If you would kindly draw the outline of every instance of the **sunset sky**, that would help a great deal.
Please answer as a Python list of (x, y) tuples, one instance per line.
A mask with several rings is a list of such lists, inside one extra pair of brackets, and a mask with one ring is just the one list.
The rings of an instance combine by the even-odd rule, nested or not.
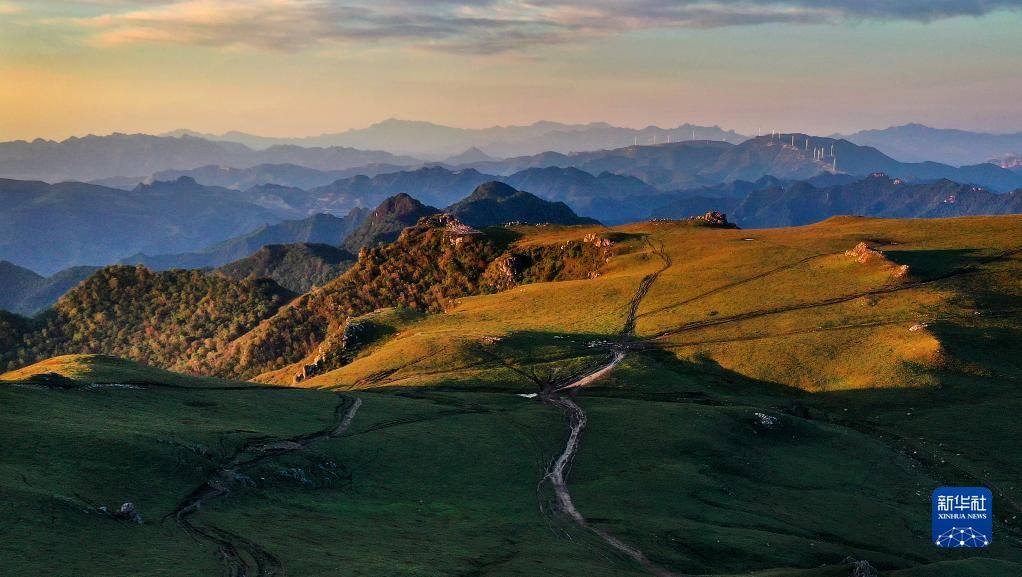
[(788, 0), (703, 1), (699, 0), (469, 0), (209, 0), (0, 0), (0, 140), (127, 132), (161, 132), (181, 128), (210, 132), (237, 130), (273, 136), (301, 136), (359, 128), (393, 116), (467, 127), (529, 123), (542, 119), (570, 122), (606, 121), (624, 126), (714, 124), (753, 135), (758, 128), (826, 134), (912, 122), (997, 132), (1022, 131), (1022, 0)]

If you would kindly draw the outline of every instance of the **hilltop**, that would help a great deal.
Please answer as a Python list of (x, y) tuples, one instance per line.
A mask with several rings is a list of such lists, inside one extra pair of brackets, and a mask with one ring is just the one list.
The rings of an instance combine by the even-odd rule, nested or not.
[(494, 181), (482, 184), (475, 189), (472, 194), (447, 208), (446, 212), (471, 226), (482, 227), (511, 222), (566, 225), (599, 224), (594, 219), (579, 217), (564, 203), (547, 201), (527, 192), (518, 190), (504, 183)]
[(216, 272), (237, 280), (263, 278), (271, 279), (284, 288), (298, 294), (307, 292), (316, 286), (322, 285), (339, 276), (354, 264), (356, 257), (348, 251), (326, 244), (304, 243), (293, 244), (268, 244), (246, 257), (219, 267)]
[(400, 193), (386, 199), (377, 206), (351, 234), (344, 239), (343, 246), (348, 250), (356, 254), (361, 248), (389, 242), (396, 240), (402, 231), (418, 222), (421, 218), (438, 213), (440, 209), (425, 205), (407, 194)]

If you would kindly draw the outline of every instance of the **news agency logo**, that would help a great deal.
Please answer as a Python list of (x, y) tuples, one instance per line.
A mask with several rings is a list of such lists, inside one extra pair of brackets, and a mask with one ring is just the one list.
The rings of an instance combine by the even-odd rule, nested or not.
[(941, 487), (932, 493), (932, 535), (935, 545), (942, 548), (986, 548), (992, 541), (992, 494), (990, 490), (980, 487)]

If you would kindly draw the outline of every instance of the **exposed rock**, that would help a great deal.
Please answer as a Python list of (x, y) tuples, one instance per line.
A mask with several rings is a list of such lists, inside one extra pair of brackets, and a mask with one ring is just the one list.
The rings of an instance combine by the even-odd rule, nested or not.
[(871, 248), (866, 242), (859, 242), (855, 247), (845, 252), (845, 255), (850, 256), (855, 258), (856, 262), (863, 264), (877, 260), (885, 259), (884, 254), (879, 250)]
[(136, 509), (132, 502), (124, 502), (121, 506), (118, 511), (112, 514), (113, 517), (118, 519), (127, 521), (132, 523), (141, 524), (143, 523), (143, 519)]
[(908, 265), (897, 265), (889, 260), (881, 250), (873, 248), (865, 242), (859, 242), (855, 247), (845, 252), (845, 255), (852, 257), (860, 264), (865, 264), (874, 262), (887, 264), (892, 267), (892, 276), (896, 278), (904, 278), (909, 274), (910, 270)]
[(597, 247), (609, 247), (613, 245), (613, 241), (611, 239), (599, 236), (595, 233), (590, 233), (585, 235), (583, 239), (583, 243), (590, 243)]
[(843, 562), (843, 564), (851, 566), (851, 571), (849, 574), (850, 577), (879, 577), (878, 571), (867, 560), (857, 560), (848, 556)]
[(706, 225), (719, 228), (723, 228), (738, 229), (737, 225), (728, 221), (725, 213), (714, 211), (708, 211), (703, 215), (690, 217), (690, 220), (703, 221)]
[(780, 420), (776, 417), (760, 412), (754, 412), (753, 415), (754, 418), (753, 425), (756, 429), (763, 430), (772, 430), (778, 428), (780, 425)]

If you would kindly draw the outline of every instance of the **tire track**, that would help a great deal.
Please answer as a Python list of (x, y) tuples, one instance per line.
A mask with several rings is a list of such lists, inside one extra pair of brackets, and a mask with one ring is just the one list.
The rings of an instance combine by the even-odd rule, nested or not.
[(816, 259), (841, 253), (826, 253), (813, 255), (785, 265), (780, 266), (756, 275), (721, 285), (673, 304), (648, 311), (639, 316), (640, 318), (649, 315), (672, 310), (699, 300), (718, 294), (727, 290), (783, 272), (790, 270)]
[[(225, 577), (281, 577), (286, 575), (286, 568), (280, 559), (256, 543), (250, 540), (209, 523), (198, 523), (193, 518), (207, 502), (228, 496), (240, 472), (281, 455), (301, 450), (317, 442), (343, 435), (350, 426), (363, 401), (359, 398), (341, 394), (341, 401), (335, 409), (335, 424), (328, 429), (284, 439), (251, 441), (239, 448), (227, 463), (222, 465), (201, 485), (179, 504), (171, 514), (182, 529), (199, 540), (208, 542), (215, 546), (223, 564)], [(244, 460), (243, 455), (252, 452), (257, 455)]]
[(628, 310), (625, 323), (620, 334), (624, 337), (629, 337), (634, 336), (636, 322), (638, 315), (638, 309), (642, 301), (647, 295), (652, 286), (663, 272), (672, 266), (673, 262), (662, 241), (658, 241), (659, 248), (650, 241), (646, 241), (652, 252), (658, 256), (663, 261), (663, 266), (656, 271), (644, 277), (635, 293), (630, 300), (628, 304)]

